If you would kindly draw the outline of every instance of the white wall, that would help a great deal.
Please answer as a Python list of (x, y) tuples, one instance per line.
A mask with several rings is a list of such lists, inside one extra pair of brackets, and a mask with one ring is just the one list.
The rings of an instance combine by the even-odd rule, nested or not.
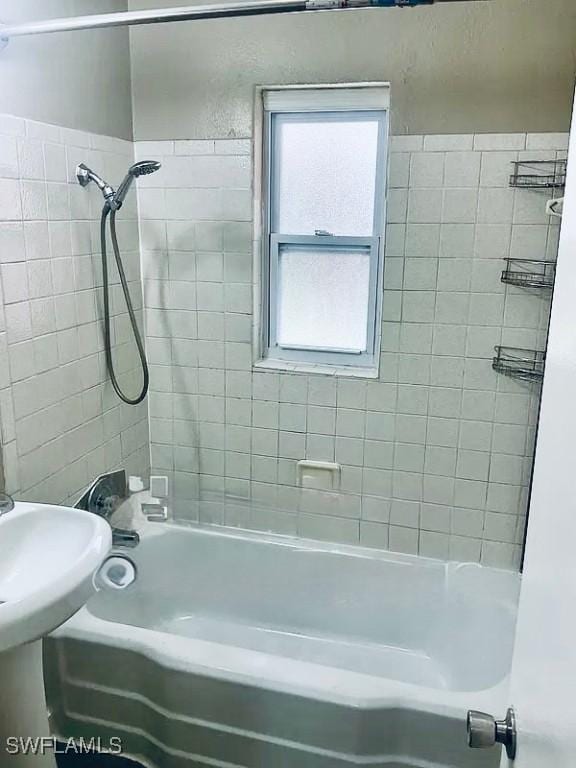
[[(132, 138), (132, 118), (128, 29), (115, 30), (74, 32), (14, 39), (0, 54), (0, 112), (66, 127), (128, 139)], [(0, 0), (0, 23), (20, 23), (45, 19), (127, 10), (127, 0)]]
[[(245, 137), (250, 135), (254, 85), (374, 80), (392, 82), (392, 134), (568, 131), (576, 65), (576, 4), (571, 0), (489, 0), (438, 4), (430, 7), (292, 15), (194, 22), (136, 28), (131, 31), (135, 120), (135, 136), (138, 140)], [(130, 9), (188, 5), (190, 0), (130, 0)]]

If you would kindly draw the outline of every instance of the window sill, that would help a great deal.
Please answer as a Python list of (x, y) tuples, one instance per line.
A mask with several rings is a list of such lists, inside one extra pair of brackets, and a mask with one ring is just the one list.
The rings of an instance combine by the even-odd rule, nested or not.
[(330, 376), (369, 379), (378, 379), (378, 369), (371, 367), (337, 366), (308, 363), (299, 363), (270, 358), (266, 358), (258, 361), (253, 364), (253, 369), (258, 372), (263, 370), (281, 372), (325, 375)]

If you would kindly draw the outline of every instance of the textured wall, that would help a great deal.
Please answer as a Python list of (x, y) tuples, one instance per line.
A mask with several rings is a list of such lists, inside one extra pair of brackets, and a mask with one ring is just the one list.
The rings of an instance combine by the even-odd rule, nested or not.
[[(74, 32), (14, 39), (0, 55), (0, 110), (4, 113), (72, 128), (129, 139), (132, 135), (129, 41), (127, 28), (114, 30)], [(0, 0), (0, 22), (5, 23), (19, 23), (61, 17), (84, 15), (127, 10), (127, 0)]]
[[(163, 171), (145, 180), (139, 191), (149, 357), (152, 363), (151, 434), (153, 468), (173, 477), (175, 517), (381, 547), (410, 553), (504, 566), (519, 565), (540, 388), (495, 374), (490, 365), (495, 344), (544, 348), (551, 292), (526, 290), (500, 283), (504, 257), (555, 258), (559, 226), (543, 213), (547, 193), (508, 188), (512, 160), (555, 157), (566, 145), (566, 134), (454, 135), (392, 138), (385, 266), (380, 380), (369, 382), (342, 377), (252, 370), (251, 173), (249, 140), (205, 140), (137, 143), (138, 157), (160, 157)], [(302, 459), (336, 461), (343, 467), (339, 494), (299, 489), (296, 465)]]
[[(0, 308), (0, 410), (7, 491), (22, 499), (49, 502), (71, 501), (96, 475), (121, 465), (131, 472), (145, 473), (149, 465), (147, 406), (131, 407), (119, 403), (105, 373), (101, 323), (101, 275), (99, 225), (102, 198), (96, 187), (82, 189), (75, 180), (76, 163), (84, 160), (116, 184), (134, 159), (131, 142), (0, 115), (0, 278), (2, 293)], [(137, 392), (141, 374), (115, 267), (111, 267), (114, 353), (124, 388)], [(140, 259), (134, 194), (123, 208), (119, 232), (127, 275), (136, 306), (141, 310)]]
[[(568, 130), (576, 67), (576, 4), (571, 0), (492, 0), (484, 2), (444, 3), (429, 8), (361, 11), (194, 22), (134, 29), (131, 33), (136, 139), (238, 138), (250, 134), (254, 84), (267, 84), (375, 80), (390, 80), (392, 87), (392, 133), (415, 134)], [(131, 9), (190, 4), (185, 0), (130, 0)]]

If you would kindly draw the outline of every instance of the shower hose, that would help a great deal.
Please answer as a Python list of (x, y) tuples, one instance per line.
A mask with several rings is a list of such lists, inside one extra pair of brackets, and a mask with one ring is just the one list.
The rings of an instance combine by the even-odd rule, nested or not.
[[(121, 257), (116, 230), (116, 211), (111, 210), (109, 205), (105, 205), (102, 212), (101, 223), (101, 247), (103, 282), (104, 336), (105, 355), (107, 368), (113, 388), (120, 399), (130, 405), (136, 405), (142, 402), (147, 395), (149, 384), (149, 371), (143, 344), (132, 303)], [(128, 397), (121, 389), (115, 373), (111, 347), (110, 310), (109, 284), (106, 240), (107, 218), (110, 217), (110, 229), (112, 246), (133, 333), (140, 358), (143, 376), (143, 385), (139, 395), (134, 398)]]

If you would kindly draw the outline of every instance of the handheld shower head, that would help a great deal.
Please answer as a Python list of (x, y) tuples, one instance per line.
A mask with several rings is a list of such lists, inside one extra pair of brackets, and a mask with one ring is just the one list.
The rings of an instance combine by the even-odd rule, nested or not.
[[(143, 401), (148, 391), (149, 383), (149, 370), (144, 347), (138, 326), (122, 261), (116, 231), (116, 213), (121, 206), (135, 178), (153, 173), (161, 168), (161, 163), (154, 161), (141, 161), (131, 166), (126, 176), (116, 191), (99, 176), (84, 164), (78, 165), (76, 171), (78, 181), (83, 188), (93, 181), (102, 192), (105, 200), (102, 212), (100, 229), (103, 283), (104, 341), (106, 365), (113, 388), (122, 401), (131, 405), (137, 405)], [(132, 399), (123, 392), (118, 381), (112, 356), (111, 334), (110, 297), (107, 257), (107, 225), (108, 221), (110, 226), (110, 235), (120, 281), (142, 367), (143, 377), (143, 385), (139, 395)]]
[(122, 205), (135, 178), (138, 178), (145, 175), (149, 175), (157, 171), (161, 168), (161, 164), (156, 161), (140, 161), (130, 167), (126, 176), (118, 188), (109, 204), (112, 210), (118, 210)]
[(128, 173), (133, 176), (137, 178), (143, 175), (149, 175), (157, 171), (161, 168), (161, 163), (154, 161), (141, 161), (135, 164), (130, 168)]
[(161, 165), (158, 161), (140, 161), (130, 167), (126, 176), (116, 191), (96, 173), (82, 163), (77, 166), (76, 173), (77, 179), (81, 186), (86, 187), (89, 183), (94, 182), (101, 191), (110, 210), (116, 211), (121, 207), (132, 184), (134, 179), (142, 176), (151, 174), (160, 169)]

